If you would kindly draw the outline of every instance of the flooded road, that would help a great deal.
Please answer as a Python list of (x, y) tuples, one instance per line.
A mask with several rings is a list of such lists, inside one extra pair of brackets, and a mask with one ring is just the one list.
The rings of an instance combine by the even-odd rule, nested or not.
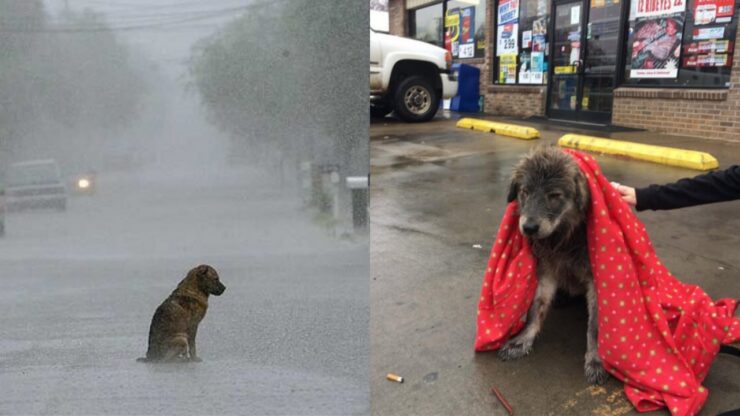
[[(7, 214), (7, 234), (0, 242), (0, 327), (4, 328), (0, 346), (0, 379), (4, 392), (0, 400), (0, 414), (360, 414), (368, 412), (367, 350), (368, 304), (367, 293), (356, 288), (366, 286), (368, 265), (366, 241), (337, 240), (302, 213), (294, 191), (282, 189), (254, 171), (221, 169), (217, 174), (183, 173), (176, 179), (150, 176), (145, 170), (135, 174), (113, 173), (99, 176), (97, 195), (70, 198), (66, 212), (40, 211)], [(156, 307), (167, 297), (188, 270), (201, 262), (213, 265), (227, 288), (222, 296), (209, 298), (209, 309), (198, 333), (198, 350), (203, 362), (178, 365), (150, 365), (134, 361), (145, 353), (150, 320)]]

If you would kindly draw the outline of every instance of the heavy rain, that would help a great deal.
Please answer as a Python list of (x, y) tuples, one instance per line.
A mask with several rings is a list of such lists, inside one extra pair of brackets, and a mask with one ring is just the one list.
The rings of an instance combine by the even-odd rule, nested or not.
[[(0, 414), (369, 414), (368, 359), (369, 340), (367, 200), (367, 2), (223, 0), (0, 0), (0, 181), (2, 188), (0, 219)], [(211, 296), (197, 335), (198, 355), (203, 361), (160, 364), (135, 362), (146, 353), (151, 315), (191, 268), (203, 263), (214, 266), (226, 288), (222, 296)]]

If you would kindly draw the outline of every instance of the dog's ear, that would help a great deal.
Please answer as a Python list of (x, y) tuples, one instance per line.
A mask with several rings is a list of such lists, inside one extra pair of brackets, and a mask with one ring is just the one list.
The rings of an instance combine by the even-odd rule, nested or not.
[(578, 208), (581, 212), (587, 213), (590, 202), (590, 194), (587, 182), (585, 177), (581, 171), (579, 170), (576, 174), (574, 179), (575, 183), (575, 198), (576, 204)]
[(507, 203), (509, 203), (517, 199), (518, 194), (520, 185), (516, 176), (514, 176), (511, 180), (509, 187), (507, 198)]

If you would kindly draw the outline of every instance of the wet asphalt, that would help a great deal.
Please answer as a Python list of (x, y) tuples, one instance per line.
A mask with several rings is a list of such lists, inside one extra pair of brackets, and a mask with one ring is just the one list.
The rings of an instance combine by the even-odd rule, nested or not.
[[(7, 214), (7, 235), (0, 240), (0, 414), (7, 415), (124, 415), (339, 415), (368, 413), (368, 244), (365, 238), (338, 239), (310, 220), (312, 215), (302, 210), (296, 192), (271, 184), (267, 178), (253, 176), (253, 172), (235, 171), (178, 175), (162, 171), (136, 174), (100, 174), (97, 195), (71, 198), (66, 212), (40, 211)], [(166, 298), (189, 269), (200, 263), (213, 264), (227, 288), (221, 297), (210, 297), (208, 313), (198, 329), (197, 344), (201, 363), (158, 365), (134, 361), (145, 354), (150, 321), (156, 307)]]
[[(530, 356), (511, 362), (500, 362), (495, 353), (473, 353), (477, 302), (486, 262), (497, 226), (503, 214), (511, 167), (534, 145), (556, 142), (563, 133), (581, 133), (707, 151), (716, 156), (723, 167), (740, 162), (740, 144), (655, 134), (638, 131), (597, 131), (538, 121), (512, 120), (541, 130), (542, 138), (533, 142), (456, 128), (450, 116), (439, 116), (429, 124), (405, 124), (388, 117), (371, 123), (371, 398), (373, 415), (507, 415), (490, 390), (496, 385), (519, 415), (584, 415), (609, 416), (637, 414), (625, 398), (620, 383), (611, 378), (603, 387), (588, 386), (583, 375), (586, 320), (585, 305), (576, 303), (551, 312)], [(677, 210), (639, 213), (661, 259), (680, 280), (701, 285), (712, 297), (740, 297), (740, 215), (740, 201)], [(596, 156), (608, 179), (633, 186), (670, 182), (700, 172), (605, 156)], [(740, 406), (740, 358), (719, 355), (704, 385), (711, 391), (701, 415), (711, 415)], [(404, 376), (403, 385), (385, 380), (388, 371)]]

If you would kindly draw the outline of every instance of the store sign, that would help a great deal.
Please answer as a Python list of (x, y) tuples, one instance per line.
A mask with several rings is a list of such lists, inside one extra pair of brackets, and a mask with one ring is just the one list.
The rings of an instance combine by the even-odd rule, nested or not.
[(498, 26), (497, 47), (497, 56), (501, 56), (507, 54), (512, 54), (516, 55), (518, 52), (518, 26), (517, 22), (512, 24), (507, 24)]
[(639, 18), (644, 17), (662, 16), (671, 14), (684, 12), (686, 8), (685, 0), (636, 0), (636, 5), (637, 5), (635, 17)]

